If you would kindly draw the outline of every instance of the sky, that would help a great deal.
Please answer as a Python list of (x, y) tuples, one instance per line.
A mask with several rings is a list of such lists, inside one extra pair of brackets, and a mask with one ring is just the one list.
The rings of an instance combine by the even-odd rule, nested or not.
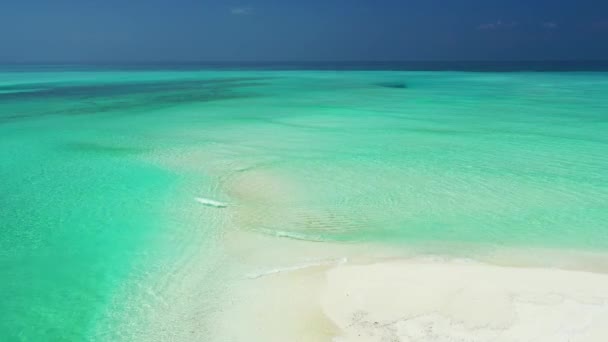
[(210, 61), (377, 61), (448, 60), (608, 60), (608, 0), (310, 0), (245, 0), (241, 1), (193, 0), (0, 0), (0, 62), (149, 62)]

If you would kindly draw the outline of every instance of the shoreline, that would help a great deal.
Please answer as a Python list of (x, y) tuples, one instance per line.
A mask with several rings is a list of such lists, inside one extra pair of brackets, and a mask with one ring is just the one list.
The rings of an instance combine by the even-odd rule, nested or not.
[[(255, 236), (248, 232), (234, 243), (244, 247), (245, 254), (234, 257), (246, 261), (231, 284), (231, 293), (221, 316), (216, 318), (219, 327), (213, 340), (256, 341), (330, 341), (338, 342), (381, 341), (451, 341), (460, 339), (468, 341), (605, 341), (608, 337), (608, 328), (601, 323), (608, 320), (608, 272), (571, 270), (547, 266), (505, 266), (469, 259), (430, 255), (411, 255), (393, 250), (382, 250), (380, 246), (344, 245), (296, 241), (279, 238)], [(246, 246), (243, 239), (251, 239), (252, 245)], [(608, 261), (608, 255), (596, 256), (604, 261)], [(251, 268), (258, 270), (252, 277)]]

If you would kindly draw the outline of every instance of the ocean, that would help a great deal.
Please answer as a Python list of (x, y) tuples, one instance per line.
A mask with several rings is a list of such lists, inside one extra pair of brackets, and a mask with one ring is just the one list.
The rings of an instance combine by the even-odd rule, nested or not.
[(201, 255), (209, 264), (197, 268), (204, 282), (222, 278), (221, 245), (229, 231), (330, 244), (376, 244), (419, 251), (474, 257), (478, 251), (517, 248), (608, 252), (608, 68), (606, 63), (436, 63), (385, 63), (110, 65), (11, 65), (0, 68), (0, 339), (6, 341), (134, 340), (130, 330), (154, 314), (153, 301), (162, 301), (162, 293), (147, 284), (159, 274), (182, 276), (173, 266), (187, 264), (193, 255)]

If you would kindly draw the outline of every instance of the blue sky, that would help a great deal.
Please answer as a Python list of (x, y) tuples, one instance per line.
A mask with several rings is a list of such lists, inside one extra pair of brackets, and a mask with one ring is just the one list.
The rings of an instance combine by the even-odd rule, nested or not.
[(252, 0), (248, 1), (160, 0), (0, 0), (0, 62), (70, 61), (76, 62), (111, 61), (222, 61), (425, 60), (533, 60), (556, 59), (608, 59), (608, 0), (516, 0), (508, 1), (486, 0), (314, 0), (304, 1)]

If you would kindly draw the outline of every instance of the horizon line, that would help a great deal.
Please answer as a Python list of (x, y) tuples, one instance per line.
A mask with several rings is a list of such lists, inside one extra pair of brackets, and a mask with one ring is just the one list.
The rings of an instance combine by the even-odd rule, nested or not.
[(75, 64), (73, 65), (102, 64), (208, 64), (236, 64), (240, 63), (253, 64), (288, 63), (308, 63), (312, 64), (317, 63), (550, 63), (581, 62), (608, 63), (608, 58), (606, 59), (453, 59), (430, 59), (424, 60), (420, 59), (404, 60), (161, 60), (155, 61), (133, 60), (123, 60), (75, 61), (66, 60), (64, 61), (0, 61), (0, 65), (17, 64), (58, 65)]

